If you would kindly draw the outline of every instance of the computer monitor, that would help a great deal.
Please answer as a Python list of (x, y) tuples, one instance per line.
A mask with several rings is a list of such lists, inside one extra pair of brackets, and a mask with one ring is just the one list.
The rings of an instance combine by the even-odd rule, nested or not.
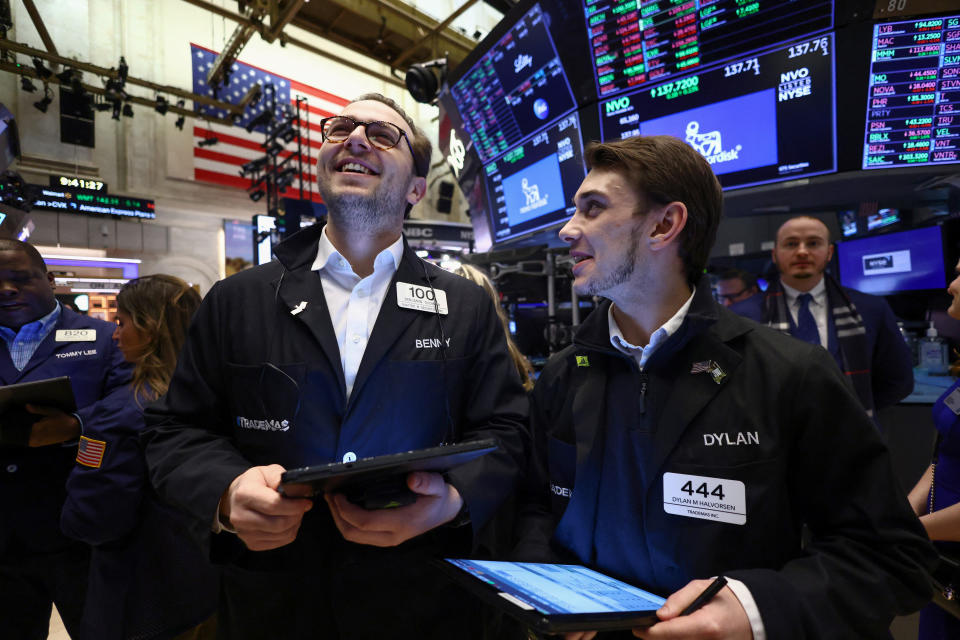
[(583, 0), (591, 51), (592, 68), (598, 97), (606, 98), (653, 83), (662, 83), (669, 78), (682, 76), (723, 62), (740, 59), (746, 51), (756, 51), (833, 27), (833, 0), (797, 0), (774, 2), (626, 2), (620, 0)]
[(940, 226), (931, 226), (841, 242), (837, 244), (838, 264), (841, 283), (845, 286), (867, 293), (882, 295), (915, 290), (940, 289), (947, 286), (942, 231)]
[(907, 166), (942, 165), (960, 162), (960, 14), (939, 17), (927, 17), (906, 21), (874, 24), (873, 33), (862, 169), (872, 169)]
[(641, 135), (669, 134), (686, 141), (709, 161), (724, 190), (821, 174), (836, 171), (836, 144), (833, 34), (824, 34), (810, 39), (792, 42), (762, 53), (748, 54), (724, 65), (653, 85), (599, 103), (602, 137), (606, 141)]

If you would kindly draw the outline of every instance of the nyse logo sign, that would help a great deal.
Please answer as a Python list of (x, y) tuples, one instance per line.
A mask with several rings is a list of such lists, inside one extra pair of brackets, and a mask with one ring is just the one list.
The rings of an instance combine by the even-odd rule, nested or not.
[(865, 255), (862, 258), (862, 268), (864, 276), (874, 276), (910, 272), (911, 270), (911, 259), (909, 250), (901, 250)]
[(456, 134), (456, 130), (451, 128), (450, 133), (450, 140), (449, 147), (450, 151), (447, 160), (454, 172), (457, 179), (464, 166), (465, 158), (465, 146), (459, 139)]
[(811, 95), (812, 81), (810, 77), (808, 68), (804, 67), (802, 68), (782, 73), (778, 90), (778, 101), (781, 102), (796, 98)]

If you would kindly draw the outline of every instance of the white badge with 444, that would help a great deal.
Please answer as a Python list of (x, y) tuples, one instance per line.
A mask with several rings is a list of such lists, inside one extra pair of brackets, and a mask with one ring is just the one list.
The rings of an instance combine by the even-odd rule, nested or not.
[(747, 515), (746, 510), (745, 487), (744, 483), (736, 480), (672, 473), (667, 472), (663, 477), (663, 488), (664, 510), (668, 513), (688, 517), (740, 525), (746, 524)]

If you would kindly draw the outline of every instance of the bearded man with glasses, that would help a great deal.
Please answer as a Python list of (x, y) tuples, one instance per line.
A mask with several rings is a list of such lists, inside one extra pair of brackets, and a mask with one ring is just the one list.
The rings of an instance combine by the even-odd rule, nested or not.
[[(479, 612), (469, 598), (438, 581), (429, 561), (435, 556), (471, 554), (477, 532), (514, 487), (523, 459), (527, 402), (490, 298), (478, 286), (420, 260), (401, 236), (404, 216), (425, 194), (432, 144), (394, 101), (370, 93), (347, 105), (341, 114), (322, 120), (323, 142), (317, 164), (318, 187), (328, 208), (327, 225), (305, 229), (275, 247), (277, 261), (239, 273), (213, 287), (198, 311), (166, 397), (147, 411), (146, 454), (154, 485), (163, 497), (194, 516), (214, 560), (224, 563), (219, 619), (221, 638), (479, 638)], [(418, 472), (406, 476), (407, 505), (369, 510), (338, 493), (312, 499), (283, 497), (277, 490), (285, 469), (366, 458), (477, 438), (495, 438), (498, 450), (445, 474)], [(437, 299), (428, 309), (415, 298)]]

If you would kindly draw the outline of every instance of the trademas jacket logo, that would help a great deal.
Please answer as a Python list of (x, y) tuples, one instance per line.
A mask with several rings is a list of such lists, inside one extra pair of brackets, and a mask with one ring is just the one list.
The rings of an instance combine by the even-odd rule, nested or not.
[(237, 426), (244, 429), (248, 429), (266, 431), (279, 431), (284, 432), (289, 430), (289, 421), (285, 419), (284, 420), (266, 419), (254, 419), (238, 416), (236, 420)]

